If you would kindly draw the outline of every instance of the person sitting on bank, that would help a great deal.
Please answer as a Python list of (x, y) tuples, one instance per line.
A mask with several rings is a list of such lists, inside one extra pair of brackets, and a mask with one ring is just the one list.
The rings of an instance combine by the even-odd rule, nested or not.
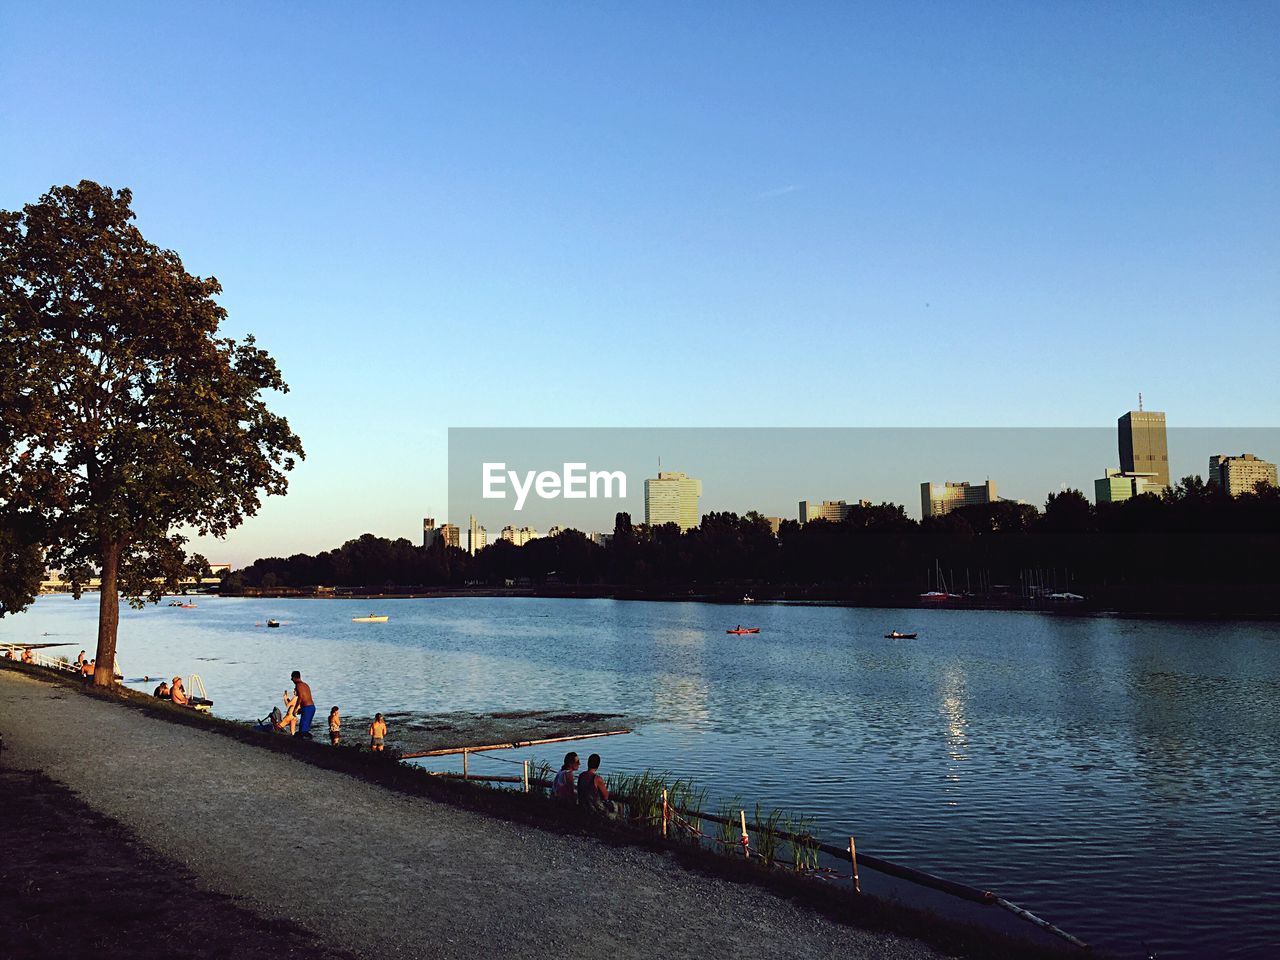
[(377, 713), (374, 720), (370, 725), (369, 729), (370, 739), (370, 749), (374, 752), (383, 752), (385, 748), (384, 739), (387, 732), (387, 724), (381, 713)]
[(153, 696), (158, 699), (168, 700), (171, 699), (170, 688), (168, 683), (162, 680), (153, 693)]
[(21, 662), (29, 664), (34, 664), (34, 656), (30, 648), (24, 648), (22, 655)]
[(74, 665), (77, 670), (81, 669), (86, 660), (86, 650), (81, 650), (74, 661)]
[(180, 676), (175, 676), (172, 681), (170, 689), (170, 698), (173, 703), (180, 705), (189, 705), (189, 700)]
[(575, 773), (579, 766), (579, 758), (576, 752), (570, 751), (565, 756), (562, 768), (557, 774), (553, 781), (552, 788), (552, 798), (570, 804), (577, 805), (578, 799), (575, 787)]
[(601, 762), (601, 755), (593, 753), (588, 760), (587, 770), (580, 775), (577, 782), (578, 804), (585, 809), (611, 816), (614, 809), (605, 780), (598, 773)]
[(286, 689), (283, 695), (283, 701), (286, 707), (285, 713), (275, 725), (276, 731), (287, 731), (291, 736), (296, 734), (299, 722), (299, 698)]

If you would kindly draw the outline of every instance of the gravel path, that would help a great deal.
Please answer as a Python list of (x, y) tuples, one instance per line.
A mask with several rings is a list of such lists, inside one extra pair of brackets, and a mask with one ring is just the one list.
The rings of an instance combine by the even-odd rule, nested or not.
[[(9, 766), (37, 769), (69, 786), (96, 810), (129, 826), (144, 840), (190, 868), (214, 891), (246, 897), (261, 913), (294, 921), (358, 956), (373, 958), (441, 958), (584, 956), (635, 958), (840, 957), (914, 960), (939, 956), (918, 942), (841, 926), (759, 889), (689, 873), (659, 854), (549, 833), (389, 791), (218, 735), (171, 723), (10, 672), (0, 670), (0, 729)], [(111, 758), (108, 762), (86, 763), (94, 755)]]

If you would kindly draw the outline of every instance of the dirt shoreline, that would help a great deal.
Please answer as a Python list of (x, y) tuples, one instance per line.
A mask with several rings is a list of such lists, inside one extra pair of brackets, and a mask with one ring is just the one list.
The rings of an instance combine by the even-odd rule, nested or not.
[(63, 785), (38, 772), (10, 767), (0, 754), (0, 808), (5, 811), (6, 826), (0, 837), (0, 959), (61, 960), (91, 950), (95, 955), (126, 960), (168, 960), (178, 955), (195, 960), (353, 960), (352, 954), (326, 946), (316, 935), (291, 922), (266, 918), (230, 897), (201, 889), (192, 873), (145, 847), (122, 824), (98, 813)]
[[(742, 951), (781, 956), (922, 957), (939, 955), (923, 944), (882, 930), (922, 936), (953, 955), (1027, 957), (1071, 955), (865, 897), (854, 903), (844, 891), (777, 877), (770, 884), (823, 913), (789, 903), (756, 886), (727, 882), (722, 877), (765, 883), (739, 860), (696, 855), (627, 836), (586, 836), (580, 819), (557, 820), (558, 810), (520, 795), (435, 780), (394, 762), (376, 762), (367, 754), (251, 733), (241, 725), (209, 719), (135, 695), (105, 694), (53, 677), (31, 680), (32, 669), (6, 666), (0, 673), (0, 731), (40, 763), (27, 763), (72, 786), (94, 806), (149, 839), (181, 837), (165, 849), (204, 851), (200, 880), (214, 890), (250, 897), (266, 916), (297, 920), (360, 956), (362, 939), (351, 934), (369, 924), (386, 927), (365, 901), (385, 881), (380, 864), (395, 878), (396, 898), (430, 902), (441, 924), (470, 916), (480, 931), (493, 928), (492, 910), (472, 901), (506, 903), (540, 934), (530, 946), (495, 951), (464, 933), (443, 946), (413, 934), (414, 914), (402, 918), (408, 931), (374, 935), (380, 956), (466, 955), (544, 956), (546, 944), (559, 942), (572, 955), (582, 946), (550, 921), (567, 908), (586, 922), (601, 917), (611, 950), (636, 927), (675, 956), (732, 956)], [(306, 849), (337, 867), (343, 911), (315, 910), (315, 897), (298, 900), (291, 890), (277, 891), (261, 865), (274, 854), (287, 863), (295, 824), (306, 824)], [(77, 715), (87, 741), (71, 748), (48, 728), (66, 725), (48, 712)], [(759, 918), (749, 942), (727, 929), (744, 910)], [(406, 863), (436, 864), (443, 849), (453, 869), (444, 876), (422, 875)], [(204, 772), (213, 796), (191, 779), (163, 774), (188, 767)], [(104, 769), (81, 761), (97, 749), (115, 761)], [(242, 809), (256, 792), (263, 814)], [(250, 834), (255, 855), (245, 859), (243, 834)], [(26, 717), (13, 723), (19, 705)]]

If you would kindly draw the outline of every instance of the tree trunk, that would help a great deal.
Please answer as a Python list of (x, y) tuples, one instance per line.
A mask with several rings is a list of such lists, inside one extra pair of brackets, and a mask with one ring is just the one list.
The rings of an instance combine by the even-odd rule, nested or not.
[(119, 596), (117, 582), (121, 545), (116, 541), (104, 542), (102, 547), (99, 621), (95, 668), (93, 679), (95, 685), (108, 687), (115, 685), (115, 660), (119, 614)]

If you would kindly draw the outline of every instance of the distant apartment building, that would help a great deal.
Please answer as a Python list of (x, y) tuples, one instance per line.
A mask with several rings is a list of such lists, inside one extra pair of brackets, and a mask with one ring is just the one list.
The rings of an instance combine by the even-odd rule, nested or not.
[(461, 548), (461, 535), (460, 528), (455, 524), (444, 523), (439, 528), (439, 536), (445, 547)]
[(1152, 474), (1160, 487), (1167, 488), (1170, 483), (1165, 413), (1161, 412), (1146, 411), (1140, 410), (1126, 413), (1118, 419), (1118, 444), (1121, 473), (1133, 475)]
[(600, 547), (606, 547), (613, 538), (613, 535), (610, 531), (609, 533), (596, 531), (587, 535), (590, 541)]
[(510, 542), (516, 546), (522, 546), (539, 536), (536, 530), (527, 526), (518, 528), (508, 525), (502, 528), (500, 535), (500, 539)]
[(702, 490), (701, 481), (687, 476), (681, 472), (660, 472), (656, 478), (646, 479), (644, 483), (645, 509), (645, 523), (651, 527), (669, 523), (676, 523), (682, 532), (697, 527), (700, 519), (699, 500)]
[(772, 534), (776, 537), (778, 536), (781, 525), (783, 522), (783, 518), (770, 516), (763, 518), (769, 525)]
[(423, 518), (423, 523), (422, 546), (426, 548), (430, 547), (437, 539), (441, 533), (440, 528), (437, 528), (434, 518)]
[(922, 519), (945, 516), (953, 510), (964, 506), (993, 503), (998, 500), (995, 481), (988, 480), (981, 485), (972, 485), (968, 482), (946, 482), (941, 484), (926, 482), (921, 484)]
[[(841, 522), (847, 519), (853, 507), (844, 500), (833, 501), (825, 500), (819, 504), (812, 501), (800, 501), (798, 512), (799, 521), (802, 525), (813, 520), (824, 520), (832, 522)], [(863, 507), (870, 506), (870, 502), (865, 500), (859, 500), (858, 505)]]
[(479, 525), (473, 514), (469, 517), (468, 540), (467, 550), (469, 554), (474, 555), (487, 546), (487, 531), (483, 526)]
[(1262, 460), (1253, 454), (1243, 453), (1238, 456), (1217, 455), (1209, 457), (1209, 483), (1220, 487), (1233, 497), (1254, 491), (1258, 483), (1265, 483), (1273, 486), (1277, 485), (1277, 468), (1276, 464)]
[(1095, 504), (1120, 502), (1145, 493), (1159, 494), (1164, 488), (1153, 473), (1136, 473), (1108, 468), (1104, 472), (1104, 476), (1095, 480)]

